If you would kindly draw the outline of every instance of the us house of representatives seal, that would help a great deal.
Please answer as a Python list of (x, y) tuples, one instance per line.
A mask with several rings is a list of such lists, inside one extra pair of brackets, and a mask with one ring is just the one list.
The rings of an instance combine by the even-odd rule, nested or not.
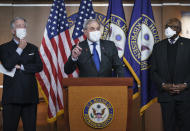
[(83, 114), (84, 120), (90, 127), (95, 128), (104, 128), (109, 125), (112, 121), (113, 120), (114, 112), (113, 108), (110, 102), (103, 98), (99, 97), (94, 97), (96, 98), (91, 99), (86, 105), (84, 108)]

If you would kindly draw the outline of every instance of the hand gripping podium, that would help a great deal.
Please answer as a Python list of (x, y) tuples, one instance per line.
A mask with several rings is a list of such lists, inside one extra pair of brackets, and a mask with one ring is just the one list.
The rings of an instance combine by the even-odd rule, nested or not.
[(65, 131), (96, 131), (98, 130), (103, 131), (130, 131), (132, 98), (132, 89), (127, 87), (133, 85), (133, 78), (65, 78), (63, 81), (64, 89), (63, 87), (64, 103), (64, 115)]

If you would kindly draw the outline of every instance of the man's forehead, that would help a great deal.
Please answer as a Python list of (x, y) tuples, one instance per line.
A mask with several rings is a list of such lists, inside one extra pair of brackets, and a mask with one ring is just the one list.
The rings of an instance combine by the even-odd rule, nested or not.
[(170, 21), (166, 24), (169, 25), (178, 25), (178, 21)]
[(89, 27), (94, 26), (99, 26), (99, 24), (95, 21), (93, 21), (88, 24)]
[(25, 23), (24, 20), (19, 19), (15, 21), (15, 24), (24, 23)]

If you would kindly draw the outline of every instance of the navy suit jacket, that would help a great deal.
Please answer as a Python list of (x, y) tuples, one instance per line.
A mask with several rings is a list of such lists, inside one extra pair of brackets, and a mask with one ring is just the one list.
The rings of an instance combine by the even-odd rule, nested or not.
[(184, 101), (185, 100), (190, 100), (190, 39), (189, 39), (181, 37), (177, 40), (176, 44), (178, 44), (178, 46), (176, 58), (176, 62), (174, 76), (173, 75), (174, 84), (187, 83), (187, 87), (189, 87), (183, 91), (178, 95), (171, 95), (167, 92), (160, 87), (162, 87), (162, 83), (171, 83), (171, 78), (168, 67), (167, 47), (168, 41), (167, 39), (163, 40), (158, 43), (154, 45), (152, 56), (152, 62), (151, 73), (152, 79), (156, 84), (159, 90), (159, 94), (158, 99), (159, 102), (164, 102), (174, 100)]
[(110, 41), (106, 40), (100, 40), (101, 59), (100, 67), (100, 71), (98, 72), (94, 63), (90, 49), (88, 45), (87, 40), (83, 41), (84, 42), (79, 43), (79, 45), (82, 49), (82, 52), (77, 61), (73, 61), (71, 57), (71, 55), (69, 58), (64, 67), (65, 73), (70, 74), (78, 67), (79, 71), (79, 77), (110, 77), (112, 76), (112, 72), (114, 69), (114, 71), (118, 77), (124, 77), (124, 73), (122, 64), (120, 58), (119, 58), (117, 49), (114, 43)]
[(13, 40), (0, 46), (0, 49), (1, 61), (3, 65), (7, 70), (11, 71), (17, 64), (20, 65), (22, 64), (24, 67), (24, 71), (17, 69), (15, 73), (14, 77), (9, 77), (11, 76), (4, 75), (3, 84), (3, 93), (2, 100), (3, 104), (12, 103), (38, 103), (38, 90), (35, 75), (36, 72), (40, 72), (42, 70), (43, 66), (42, 62), (39, 55), (38, 48), (32, 44), (28, 43), (27, 42), (27, 46), (24, 49), (21, 55), (19, 55), (16, 51), (16, 50), (18, 46)]

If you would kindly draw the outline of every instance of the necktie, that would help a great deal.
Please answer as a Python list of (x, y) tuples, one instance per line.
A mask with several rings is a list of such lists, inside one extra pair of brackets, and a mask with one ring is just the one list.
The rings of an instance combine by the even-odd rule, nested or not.
[(96, 66), (97, 71), (101, 70), (100, 69), (100, 61), (98, 53), (96, 49), (96, 47), (97, 43), (93, 42), (93, 59)]
[(174, 41), (176, 40), (170, 39), (170, 44), (174, 44)]

